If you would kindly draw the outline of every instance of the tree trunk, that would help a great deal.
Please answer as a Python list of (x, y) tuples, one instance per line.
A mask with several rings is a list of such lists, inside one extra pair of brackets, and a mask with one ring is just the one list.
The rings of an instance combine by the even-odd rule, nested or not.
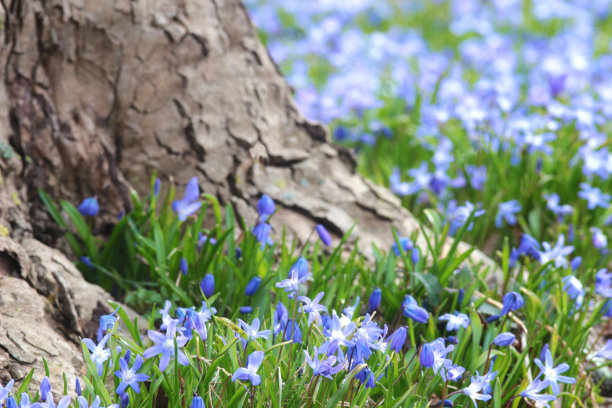
[[(353, 234), (367, 254), (373, 244), (386, 249), (392, 244), (392, 225), (404, 236), (419, 228), (415, 219), (387, 189), (379, 187), (357, 174), (354, 158), (348, 150), (330, 144), (326, 128), (303, 117), (295, 106), (290, 89), (258, 39), (244, 6), (237, 0), (2, 0), (5, 31), (0, 34), (0, 151), (3, 186), (0, 195), (2, 230), (17, 250), (4, 251), (18, 266), (46, 248), (35, 239), (54, 246), (57, 233), (36, 194), (41, 187), (53, 196), (77, 203), (87, 196), (97, 195), (101, 205), (102, 225), (111, 226), (119, 213), (129, 207), (129, 189), (146, 192), (153, 170), (164, 180), (173, 179), (180, 185), (197, 174), (202, 190), (217, 196), (222, 203), (232, 203), (238, 215), (252, 224), (257, 216), (253, 206), (262, 193), (268, 193), (279, 205), (272, 224), (278, 235), (282, 228), (302, 242), (319, 222), (338, 238), (358, 222)], [(69, 319), (53, 333), (63, 333), (67, 346), (76, 349), (74, 334), (81, 334), (83, 321), (91, 320), (93, 305), (74, 303), (75, 294), (67, 290), (62, 304), (55, 304)], [(29, 354), (27, 364), (11, 353), (2, 336), (6, 322), (0, 317), (0, 374), (12, 363), (1, 364), (3, 349), (22, 367), (32, 366), (34, 356), (54, 354), (38, 344), (39, 353)], [(28, 279), (30, 289), (35, 289), (49, 305), (47, 284), (5, 267), (5, 275)], [(471, 259), (492, 265), (489, 259), (476, 252)], [(59, 272), (50, 278), (59, 289)], [(5, 289), (0, 285), (0, 298), (6, 303)], [(9, 299), (14, 308), (18, 300)], [(74, 374), (81, 368), (75, 363)]]

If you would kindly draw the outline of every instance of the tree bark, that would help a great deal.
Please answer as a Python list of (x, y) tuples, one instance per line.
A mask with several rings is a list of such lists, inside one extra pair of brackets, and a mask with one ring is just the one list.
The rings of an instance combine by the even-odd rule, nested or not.
[[(393, 194), (357, 174), (354, 157), (348, 150), (331, 144), (326, 128), (303, 117), (294, 103), (291, 91), (260, 41), (245, 9), (240, 0), (3, 0), (5, 30), (0, 35), (0, 167), (2, 175), (0, 226), (17, 246), (32, 246), (33, 238), (55, 246), (58, 234), (36, 195), (39, 187), (56, 197), (78, 203), (84, 198), (96, 194), (101, 204), (101, 224), (111, 227), (119, 213), (130, 207), (129, 189), (146, 192), (153, 170), (163, 179), (182, 184), (197, 174), (202, 190), (234, 206), (238, 216), (253, 224), (257, 216), (253, 206), (262, 193), (268, 193), (279, 205), (272, 224), (277, 234), (285, 227), (289, 235), (303, 242), (318, 222), (324, 225), (337, 239), (357, 223), (351, 239), (357, 239), (367, 255), (373, 244), (386, 249), (393, 243), (392, 226), (403, 235), (410, 235), (419, 225)], [(471, 260), (493, 266), (490, 260), (475, 250)], [(63, 329), (69, 338), (80, 330), (73, 321)], [(30, 284), (40, 294), (45, 296), (44, 284)], [(77, 309), (75, 321), (83, 320)], [(0, 350), (6, 349), (0, 336)]]

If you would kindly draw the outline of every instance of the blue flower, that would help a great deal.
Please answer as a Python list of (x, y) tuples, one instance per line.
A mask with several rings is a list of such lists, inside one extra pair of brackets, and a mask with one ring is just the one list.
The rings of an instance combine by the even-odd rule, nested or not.
[(449, 353), (454, 350), (454, 345), (446, 346), (444, 338), (439, 338), (430, 343), (434, 356), (433, 370), (435, 374), (439, 374), (445, 382), (446, 380), (446, 368), (452, 365), (451, 360), (447, 359), (446, 356)]
[(186, 259), (181, 257), (179, 269), (184, 274), (182, 275), (187, 275), (188, 271), (188, 264)]
[(83, 216), (87, 216), (92, 217), (97, 215), (99, 211), (99, 205), (96, 196), (90, 197), (83, 200), (81, 204), (78, 206), (78, 210)]
[(246, 340), (249, 341), (256, 339), (261, 338), (267, 339), (271, 332), (270, 330), (265, 330), (259, 331), (260, 326), (260, 322), (259, 318), (254, 318), (253, 322), (250, 325), (242, 320), (238, 319), (239, 326), (243, 329), (246, 334)]
[(180, 221), (184, 221), (191, 215), (200, 209), (201, 205), (201, 201), (198, 201), (200, 194), (197, 176), (196, 178), (195, 176), (190, 179), (186, 186), (183, 198), (180, 200), (175, 200), (172, 204), (173, 211), (178, 213), (178, 217)]
[[(100, 407), (101, 401), (99, 396), (96, 396), (94, 400), (90, 406), (88, 402), (84, 397), (80, 396), (78, 398), (79, 404), (79, 408), (102, 408), (104, 407)], [(113, 404), (106, 407), (109, 408), (119, 408), (119, 404)], [(59, 408), (59, 402), (58, 404), (58, 408)]]
[(178, 363), (182, 365), (188, 365), (188, 360), (184, 353), (180, 349), (187, 343), (189, 339), (181, 334), (177, 335), (177, 320), (171, 320), (168, 324), (165, 335), (157, 331), (149, 330), (148, 333), (148, 337), (156, 344), (143, 352), (143, 357), (148, 359), (157, 355), (161, 354), (161, 357), (159, 367), (161, 371), (165, 371), (169, 363), (171, 358), (175, 356), (175, 340), (178, 350)]
[(77, 395), (77, 396), (81, 396), (82, 392), (81, 386), (78, 377), (77, 377), (75, 381), (75, 388)]
[(502, 300), (503, 302), (503, 307), (501, 313), (502, 317), (511, 311), (515, 311), (521, 309), (524, 305), (524, 300), (522, 296), (517, 292), (512, 291), (504, 295)]
[(290, 318), (287, 323), (287, 328), (285, 331), (284, 341), (288, 341), (290, 340), (296, 343), (300, 344), (302, 339), (302, 334), (300, 329), (298, 323), (294, 321)]
[(260, 244), (262, 249), (267, 245), (273, 245), (273, 241), (270, 236), (271, 230), (272, 228), (270, 224), (264, 222), (260, 222), (253, 228), (252, 232)]
[(306, 281), (311, 274), (309, 272), (301, 277), (299, 276), (299, 272), (297, 267), (293, 267), (290, 272), (290, 278), (284, 280), (275, 284), (276, 287), (280, 288), (284, 288), (286, 292), (288, 292), (290, 298), (294, 298), (298, 290), (300, 283)]
[(211, 297), (214, 293), (215, 287), (215, 280), (214, 275), (210, 274), (206, 274), (200, 283), (200, 287), (205, 297), (207, 298)]
[(544, 365), (539, 358), (534, 359), (534, 361), (541, 370), (541, 372), (544, 376), (544, 380), (549, 382), (554, 395), (558, 395), (560, 392), (559, 383), (573, 384), (576, 380), (571, 377), (560, 375), (562, 373), (568, 370), (570, 367), (567, 363), (563, 363), (554, 368), (554, 365), (551, 351), (546, 349)]
[(93, 270), (94, 268), (94, 266), (90, 258), (86, 256), (81, 256), (79, 259), (89, 268), (87, 269)]
[(422, 347), (419, 356), (419, 361), (422, 367), (428, 369), (426, 368), (431, 368), (434, 366), (435, 358), (432, 346), (430, 343), (425, 343)]
[(395, 167), (392, 172), (392, 173), (389, 177), (391, 191), (401, 197), (409, 195), (413, 193), (411, 184), (407, 182), (402, 182), (400, 173), (399, 168)]
[(316, 348), (313, 353), (313, 357), (311, 358), (308, 352), (304, 349), (304, 353), (306, 357), (306, 361), (313, 371), (313, 376), (319, 375), (330, 379), (343, 368), (343, 364), (336, 364), (337, 360), (336, 356), (327, 356), (324, 360), (320, 361), (318, 355)]
[(429, 314), (426, 310), (419, 306), (416, 300), (410, 295), (406, 295), (402, 304), (403, 314), (411, 319), (421, 323), (427, 323), (429, 318)]
[(539, 394), (542, 390), (546, 389), (549, 385), (549, 381), (545, 380), (544, 381), (535, 379), (532, 383), (527, 386), (527, 388), (520, 393), (520, 396), (526, 398), (534, 400), (535, 402), (544, 406), (550, 408), (549, 402), (555, 400), (556, 398), (555, 396), (547, 394)]
[(289, 279), (291, 276), (291, 271), (294, 267), (298, 269), (298, 278), (302, 279), (301, 278), (305, 275), (309, 273), (309, 269), (308, 262), (304, 257), (299, 257), (295, 263), (290, 270), (287, 276)]
[(416, 247), (415, 246), (412, 250), (411, 255), (411, 260), (413, 264), (414, 265), (415, 265), (419, 262), (420, 256), (420, 252), (418, 248)]
[(287, 324), (289, 315), (288, 311), (286, 307), (282, 302), (278, 302), (277, 306), (274, 311), (273, 318), (273, 331), (274, 337), (280, 332), (285, 329)]
[(258, 200), (257, 207), (257, 211), (260, 216), (259, 220), (264, 223), (269, 217), (269, 216), (273, 214), (275, 210), (275, 204), (271, 197), (265, 194)]
[(399, 353), (403, 347), (405, 343), (407, 335), (406, 327), (401, 326), (386, 340), (389, 344), (389, 348), (397, 353)]
[(569, 297), (575, 301), (574, 308), (578, 308), (582, 306), (583, 301), (585, 293), (582, 283), (575, 277), (570, 275), (563, 278), (562, 280), (564, 284), (564, 289), (567, 293)]
[[(473, 212), (473, 218), (479, 217), (485, 213), (485, 210), (482, 209), (476, 210), (476, 206), (468, 201), (466, 201), (464, 205), (455, 208), (449, 215), (449, 219), (451, 223), (450, 229), (450, 233), (453, 234), (465, 224)], [(473, 226), (473, 220), (468, 226), (468, 231), (472, 230)]]
[(596, 353), (596, 357), (604, 358), (605, 359), (612, 360), (612, 340), (608, 339), (605, 345)]
[(212, 245), (216, 245), (217, 244), (217, 240), (215, 238), (209, 237), (203, 233), (201, 231), (198, 236), (197, 246), (198, 250), (201, 250), (204, 245), (208, 242)]
[(120, 395), (120, 408), (126, 408), (129, 406), (129, 402), (130, 398), (129, 397), (129, 393), (125, 392)]
[(323, 225), (319, 224), (316, 226), (316, 230), (320, 239), (326, 246), (330, 246), (332, 242), (331, 236), (330, 235)]
[(159, 194), (161, 184), (161, 180), (158, 178), (156, 178), (154, 184), (154, 195), (156, 198)]
[(582, 258), (581, 256), (577, 256), (570, 261), (570, 267), (573, 272), (574, 272), (578, 269), (582, 262)]
[(121, 381), (117, 389), (116, 390), (117, 394), (122, 394), (129, 385), (137, 394), (141, 391), (138, 383), (148, 380), (150, 376), (143, 374), (137, 372), (143, 364), (143, 356), (138, 355), (131, 369), (129, 366), (129, 362), (122, 358), (119, 359), (119, 362), (121, 370), (114, 373)]
[(232, 376), (232, 381), (240, 380), (243, 381), (250, 381), (253, 386), (257, 386), (261, 383), (261, 379), (257, 372), (265, 357), (264, 352), (260, 351), (255, 351), (247, 357), (247, 368), (238, 368)]
[[(40, 387), (40, 391), (41, 401), (45, 401), (46, 398), (48, 394), (51, 390), (49, 379), (46, 375), (42, 381)], [(1, 394), (1, 389), (0, 391), (0, 396)], [(11, 385), (12, 387), (12, 383), (10, 383)]]
[[(24, 392), (21, 396), (20, 402), (18, 408), (39, 408), (42, 404), (38, 402), (32, 403), (30, 402), (30, 398), (28, 394)], [(8, 406), (11, 407), (10, 403)], [(1, 397), (0, 400), (1, 402)], [(41, 400), (42, 402), (42, 397)]]
[(368, 304), (368, 313), (370, 313), (376, 310), (380, 306), (382, 293), (380, 288), (376, 287), (372, 292), (369, 299)]
[(520, 204), (517, 200), (510, 200), (512, 201), (503, 202), (498, 205), (498, 212), (495, 219), (495, 227), (500, 228), (504, 219), (507, 221), (509, 225), (516, 225), (517, 219), (515, 214), (521, 211), (522, 208)]
[(91, 358), (92, 362), (96, 365), (99, 376), (102, 376), (103, 370), (104, 362), (110, 358), (111, 354), (109, 348), (104, 348), (110, 336), (107, 333), (97, 345), (90, 339), (87, 338), (83, 339), (83, 342), (87, 347), (91, 353)]
[(248, 283), (245, 289), (245, 294), (248, 296), (252, 296), (258, 289), (261, 282), (261, 278), (258, 276), (254, 276)]
[(607, 238), (599, 228), (595, 227), (590, 227), (590, 231), (592, 235), (591, 242), (595, 248), (600, 250), (604, 250), (606, 249), (608, 245)]
[(192, 400), (192, 403), (190, 408), (205, 408), (205, 406), (204, 402), (202, 398), (198, 396), (194, 396)]
[[(406, 237), (402, 237), (397, 240), (399, 242), (400, 246), (404, 253), (406, 253), (411, 250), (414, 246), (410, 238)], [(397, 242), (394, 242), (392, 249), (397, 256), (401, 256), (401, 254), (397, 244)]]
[(103, 337), (104, 333), (112, 328), (115, 324), (117, 320), (116, 314), (119, 308), (118, 308), (110, 314), (100, 316), (99, 322), (99, 327), (97, 333), (97, 341), (100, 341)]
[(71, 398), (67, 395), (63, 396), (58, 402), (57, 407), (55, 404), (52, 393), (48, 392), (44, 402), (40, 405), (43, 408), (68, 408), (70, 404)]
[(586, 183), (580, 183), (581, 190), (577, 193), (579, 197), (587, 200), (587, 207), (590, 211), (598, 207), (602, 207), (605, 208), (609, 206), (610, 202), (610, 195), (602, 193), (602, 192), (599, 188), (593, 187)]
[(321, 317), (320, 312), (327, 312), (327, 308), (319, 303), (323, 296), (324, 296), (324, 292), (319, 292), (312, 300), (305, 296), (299, 296), (298, 300), (304, 303), (304, 304), (300, 306), (300, 313), (309, 313), (308, 321), (308, 325), (311, 325), (313, 321), (321, 322)]
[[(7, 384), (7, 385), (3, 387), (4, 386), (0, 385), (0, 407), (8, 397), (9, 393), (12, 388), (14, 384), (14, 379), (11, 379)], [(48, 379), (49, 378), (45, 377), (47, 380), (47, 385), (48, 383)]]
[(493, 341), (494, 344), (498, 346), (507, 346), (511, 345), (514, 341), (515, 339), (515, 335), (509, 332), (505, 332), (498, 335), (497, 335)]
[(253, 313), (253, 308), (250, 306), (240, 306), (240, 310), (239, 308), (240, 314), (246, 314)]
[(320, 347), (329, 355), (333, 354), (326, 349), (334, 342), (338, 345), (349, 347), (354, 346), (354, 341), (349, 340), (349, 336), (353, 333), (356, 328), (355, 322), (350, 322), (345, 325), (343, 325), (335, 310), (332, 312), (332, 316), (328, 321), (327, 327), (323, 326), (323, 334), (329, 339)]
[(557, 243), (553, 248), (548, 242), (543, 242), (542, 244), (544, 251), (539, 252), (539, 260), (541, 264), (545, 264), (551, 261), (554, 261), (554, 266), (558, 268), (567, 268), (568, 264), (566, 257), (573, 252), (574, 248), (573, 246), (564, 246), (565, 239), (564, 235), (560, 233)]
[(560, 218), (573, 212), (573, 208), (569, 205), (560, 205), (560, 198), (558, 194), (554, 193), (548, 195), (544, 195), (544, 197), (547, 201), (547, 208), (551, 210), (555, 215)]
[(460, 379), (463, 375), (465, 371), (465, 368), (461, 366), (457, 365), (450, 365), (446, 367), (447, 371), (447, 376), (448, 380), (452, 381), (456, 381)]
[(470, 321), (469, 317), (465, 314), (457, 312), (454, 314), (445, 313), (439, 317), (439, 321), (448, 321), (446, 326), (446, 330), (449, 331), (457, 330), (461, 327), (468, 328)]
[(487, 401), (492, 398), (490, 395), (483, 391), (487, 384), (487, 382), (482, 379), (478, 379), (475, 377), (471, 377), (471, 382), (469, 386), (461, 390), (464, 395), (466, 395), (472, 399), (475, 408), (477, 408), (477, 400)]

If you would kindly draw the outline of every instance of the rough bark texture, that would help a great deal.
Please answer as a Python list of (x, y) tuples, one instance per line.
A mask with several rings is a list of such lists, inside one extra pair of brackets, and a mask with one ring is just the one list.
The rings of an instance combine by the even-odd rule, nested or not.
[[(32, 318), (42, 320), (60, 312), (65, 333), (80, 333), (79, 321), (88, 321), (79, 309), (77, 283), (66, 286), (61, 276), (75, 272), (63, 258), (60, 272), (55, 273), (48, 263), (53, 259), (38, 255), (51, 250), (31, 238), (53, 244), (56, 233), (37, 197), (37, 188), (43, 188), (55, 198), (64, 198), (78, 204), (86, 196), (97, 195), (101, 203), (103, 224), (111, 226), (118, 213), (129, 206), (129, 190), (146, 191), (153, 170), (164, 180), (171, 178), (181, 185), (196, 174), (204, 191), (218, 196), (223, 203), (232, 203), (238, 214), (252, 224), (255, 218), (254, 204), (262, 193), (270, 194), (280, 205), (272, 223), (277, 233), (284, 227), (302, 242), (318, 222), (324, 225), (338, 238), (357, 222), (353, 235), (367, 252), (373, 243), (385, 249), (392, 244), (391, 226), (405, 236), (418, 228), (416, 221), (391, 193), (356, 174), (354, 159), (349, 151), (329, 144), (327, 129), (304, 118), (293, 103), (291, 91), (258, 39), (245, 9), (239, 0), (3, 0), (5, 30), (0, 36), (0, 164), (4, 183), (0, 196), (2, 229), (27, 255), (11, 259), (21, 266), (0, 279), (0, 293), (6, 304), (5, 293), (36, 292), (53, 311), (37, 309)], [(34, 345), (21, 353), (18, 339), (4, 335), (4, 314), (0, 320), (0, 355), (9, 354), (8, 360), (0, 360), (0, 373), (6, 365), (1, 361), (32, 362), (35, 347), (51, 356), (54, 349)], [(472, 260), (491, 262), (476, 252)], [(22, 259), (37, 265), (24, 269)], [(20, 296), (15, 295), (11, 305), (19, 306)], [(42, 269), (40, 276), (23, 271)]]

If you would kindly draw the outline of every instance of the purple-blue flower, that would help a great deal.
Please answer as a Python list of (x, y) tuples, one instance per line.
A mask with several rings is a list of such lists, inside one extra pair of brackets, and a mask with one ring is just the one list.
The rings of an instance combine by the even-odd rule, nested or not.
[(576, 380), (571, 377), (560, 375), (562, 373), (568, 370), (570, 367), (567, 363), (563, 363), (554, 368), (554, 365), (552, 355), (550, 350), (545, 350), (545, 358), (544, 365), (539, 358), (534, 359), (535, 364), (541, 369), (541, 372), (544, 376), (544, 380), (549, 382), (554, 396), (560, 393), (559, 383), (573, 384)]
[(537, 403), (548, 408), (550, 408), (549, 402), (550, 402), (556, 399), (556, 397), (552, 395), (546, 394), (538, 394), (543, 390), (549, 387), (549, 381), (545, 380), (544, 381), (536, 379), (531, 383), (527, 387), (527, 388), (520, 393), (520, 396), (526, 398), (531, 399)]
[(580, 183), (581, 190), (577, 193), (579, 197), (587, 200), (587, 207), (590, 211), (598, 207), (602, 207), (605, 208), (609, 206), (610, 202), (610, 195), (603, 193), (599, 188), (593, 187), (586, 183)]
[(260, 216), (260, 222), (265, 222), (269, 217), (269, 216), (273, 214), (275, 210), (275, 204), (271, 197), (265, 194), (258, 200), (257, 207), (257, 211)]
[(385, 340), (389, 343), (389, 348), (397, 353), (399, 353), (405, 343), (407, 335), (406, 327), (401, 326), (389, 337)]
[(484, 390), (488, 383), (481, 378), (471, 377), (471, 382), (469, 386), (461, 390), (464, 395), (466, 395), (472, 399), (475, 408), (477, 408), (477, 401), (487, 401), (493, 397), (484, 391)]
[(461, 327), (468, 328), (470, 321), (469, 317), (465, 314), (457, 312), (455, 314), (451, 314), (447, 313), (444, 314), (439, 317), (439, 321), (447, 321), (446, 330), (449, 331), (457, 330)]
[[(12, 388), (14, 384), (14, 379), (11, 379), (7, 384), (7, 385), (3, 387), (4, 386), (0, 385), (0, 406), (5, 402), (9, 395), (10, 391)], [(48, 384), (48, 379), (46, 376), (47, 382)]]
[(498, 212), (495, 219), (495, 227), (500, 228), (504, 219), (508, 222), (509, 225), (515, 225), (517, 221), (516, 214), (520, 212), (522, 208), (520, 204), (517, 200), (510, 200), (512, 201), (503, 202), (498, 205)]
[(406, 295), (402, 304), (403, 314), (411, 319), (421, 323), (427, 323), (429, 318), (429, 314), (426, 310), (419, 306), (416, 300), (410, 295)]
[(430, 343), (425, 343), (422, 347), (419, 356), (419, 361), (421, 366), (426, 369), (434, 367), (435, 358), (432, 346)]
[(246, 334), (246, 340), (249, 341), (256, 339), (261, 338), (267, 339), (271, 332), (270, 330), (265, 330), (259, 331), (260, 326), (260, 322), (259, 318), (254, 318), (253, 322), (250, 325), (242, 320), (238, 319), (239, 326), (243, 329)]
[[(459, 229), (464, 226), (467, 221), (473, 212), (473, 218), (477, 218), (485, 213), (485, 210), (481, 209), (477, 209), (470, 201), (466, 201), (464, 205), (455, 208), (449, 215), (449, 219), (451, 223), (450, 229), (450, 233), (453, 234)], [(472, 230), (473, 226), (473, 220), (468, 226), (468, 231)]]
[(599, 228), (595, 227), (591, 227), (590, 230), (591, 234), (592, 234), (591, 238), (591, 242), (595, 248), (599, 249), (600, 250), (606, 250), (608, 245), (607, 238)]
[(145, 381), (149, 379), (148, 375), (137, 372), (143, 364), (143, 356), (138, 355), (132, 367), (129, 367), (129, 362), (123, 358), (119, 358), (119, 362), (121, 370), (115, 372), (115, 375), (122, 380), (116, 390), (117, 394), (122, 394), (129, 385), (136, 393), (140, 392), (139, 382)]
[(99, 205), (96, 196), (90, 197), (83, 200), (81, 204), (78, 207), (78, 211), (84, 216), (92, 217), (97, 215), (99, 211)]
[(190, 408), (205, 408), (205, 405), (203, 400), (202, 397), (198, 396), (194, 396), (192, 400), (192, 402)]
[(320, 361), (318, 355), (316, 348), (313, 353), (313, 357), (311, 358), (308, 352), (304, 350), (306, 361), (313, 371), (313, 376), (319, 375), (330, 379), (343, 368), (343, 364), (336, 364), (337, 360), (336, 356), (328, 356)]
[(254, 276), (248, 283), (245, 289), (245, 293), (247, 296), (251, 296), (255, 294), (258, 289), (261, 282), (261, 278), (258, 276)]
[(317, 233), (320, 239), (326, 246), (330, 246), (332, 242), (331, 236), (327, 230), (323, 225), (319, 224), (316, 227), (316, 229)]
[(376, 287), (372, 292), (369, 299), (368, 304), (368, 313), (370, 313), (376, 310), (380, 305), (381, 301), (382, 293), (380, 288)]
[(307, 280), (307, 279), (312, 274), (308, 273), (300, 277), (299, 275), (299, 271), (297, 267), (293, 267), (290, 272), (290, 278), (284, 280), (275, 284), (276, 287), (280, 288), (284, 288), (286, 292), (288, 292), (290, 298), (294, 298), (299, 288), (299, 284)]
[[(410, 238), (406, 237), (402, 237), (397, 240), (403, 252), (406, 253), (411, 250), (414, 246)], [(397, 242), (394, 242), (392, 249), (397, 256), (401, 256), (400, 250), (398, 247)]]
[(539, 252), (539, 260), (541, 264), (545, 264), (551, 261), (553, 261), (554, 266), (558, 268), (567, 268), (568, 262), (566, 257), (573, 252), (574, 248), (573, 246), (564, 246), (565, 238), (563, 234), (560, 234), (557, 243), (553, 248), (548, 242), (543, 242), (542, 245), (544, 250)]
[(569, 297), (575, 301), (574, 308), (578, 308), (582, 306), (583, 300), (585, 295), (585, 291), (582, 284), (576, 277), (570, 275), (563, 278), (564, 288)]
[(210, 297), (214, 294), (215, 286), (215, 280), (214, 275), (210, 274), (206, 274), (200, 283), (200, 287), (205, 297)]
[(181, 258), (179, 268), (183, 275), (187, 275), (188, 271), (188, 264), (186, 259), (185, 258)]
[(184, 221), (191, 215), (200, 209), (201, 205), (201, 201), (198, 201), (200, 194), (197, 176), (190, 179), (186, 186), (183, 198), (180, 200), (175, 200), (172, 204), (173, 211), (177, 213), (180, 221)]
[(240, 380), (243, 381), (250, 381), (253, 386), (257, 386), (261, 383), (261, 379), (257, 372), (265, 357), (264, 352), (260, 351), (255, 351), (247, 357), (247, 368), (241, 368), (243, 367), (237, 369), (232, 376), (232, 381)]
[(110, 358), (111, 354), (109, 349), (105, 347), (109, 337), (107, 333), (101, 340), (97, 345), (90, 339), (87, 338), (83, 339), (83, 342), (87, 347), (91, 353), (91, 358), (92, 362), (96, 365), (99, 377), (102, 375), (103, 371), (104, 362)]
[(598, 357), (610, 360), (612, 360), (612, 340), (608, 339), (605, 345), (597, 352), (595, 356)]
[(312, 300), (306, 296), (299, 296), (298, 300), (304, 303), (304, 304), (300, 306), (300, 313), (309, 313), (308, 321), (308, 325), (311, 325), (313, 321), (320, 322), (321, 318), (320, 312), (327, 312), (327, 308), (319, 303), (323, 296), (324, 296), (324, 292), (319, 292)]
[(509, 332), (505, 332), (498, 335), (497, 335), (493, 341), (494, 344), (501, 347), (507, 346), (511, 345), (514, 341), (515, 340), (515, 336), (513, 333)]
[(182, 365), (188, 365), (188, 360), (184, 353), (180, 349), (187, 343), (189, 339), (181, 334), (177, 334), (177, 320), (171, 320), (168, 324), (165, 334), (151, 330), (148, 331), (148, 337), (156, 344), (144, 351), (143, 357), (147, 359), (155, 356), (161, 354), (161, 357), (159, 367), (161, 371), (165, 371), (172, 357), (175, 357), (175, 340), (178, 351), (178, 363)]

